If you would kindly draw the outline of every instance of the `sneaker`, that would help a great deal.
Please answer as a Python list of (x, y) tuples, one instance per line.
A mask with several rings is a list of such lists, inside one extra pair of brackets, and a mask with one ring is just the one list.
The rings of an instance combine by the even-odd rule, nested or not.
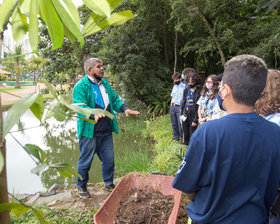
[(85, 198), (90, 198), (90, 195), (88, 191), (86, 186), (84, 185), (82, 186), (77, 186), (77, 194), (79, 197), (84, 199)]
[(110, 190), (108, 191), (112, 191), (115, 187), (115, 185), (113, 184), (109, 184), (111, 185), (105, 185), (105, 189)]

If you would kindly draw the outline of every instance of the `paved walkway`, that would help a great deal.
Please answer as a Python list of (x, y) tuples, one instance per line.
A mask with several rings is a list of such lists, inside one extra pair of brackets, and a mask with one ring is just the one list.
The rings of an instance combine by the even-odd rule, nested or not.
[(11, 93), (17, 96), (14, 96), (10, 94), (2, 92), (0, 92), (2, 105), (14, 104), (16, 102), (21, 98), (26, 96), (27, 95), (35, 92), (39, 93), (41, 89), (45, 88), (45, 84), (43, 83), (37, 83), (37, 85), (35, 86), (23, 86), (19, 89), (15, 89), (15, 91), (8, 91)]

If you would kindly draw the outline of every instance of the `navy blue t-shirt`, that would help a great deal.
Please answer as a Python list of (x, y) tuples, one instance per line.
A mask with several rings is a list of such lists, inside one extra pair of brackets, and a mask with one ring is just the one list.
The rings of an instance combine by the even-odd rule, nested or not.
[(273, 123), (266, 120), (255, 113), (238, 113), (230, 114), (217, 120), (209, 121), (199, 127), (192, 136), (187, 153), (176, 175), (172, 185), (175, 188), (186, 193), (197, 192), (193, 200), (186, 208), (188, 215), (195, 221), (202, 224), (216, 223), (223, 224), (264, 224), (268, 210), (272, 204), (275, 198), (278, 184), (280, 184), (280, 127)]
[(191, 108), (193, 107), (194, 93), (194, 92), (190, 90), (190, 89), (189, 87), (186, 98), (185, 107), (186, 109), (186, 107)]

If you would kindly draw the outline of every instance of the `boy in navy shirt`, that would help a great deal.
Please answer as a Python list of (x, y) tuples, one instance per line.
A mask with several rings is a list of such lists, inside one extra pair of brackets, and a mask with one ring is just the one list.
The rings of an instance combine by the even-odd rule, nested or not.
[(186, 193), (188, 198), (193, 201), (185, 208), (193, 223), (206, 224), (264, 224), (266, 220), (268, 211), (271, 206), (276, 195), (278, 185), (280, 181), (280, 128), (275, 124), (254, 113), (254, 105), (265, 86), (267, 74), (267, 68), (264, 62), (260, 58), (250, 55), (241, 55), (233, 58), (226, 64), (221, 88), (218, 94), (219, 106), (227, 111), (227, 115), (217, 120), (210, 121), (199, 127), (190, 140), (189, 148), (173, 182), (173, 187)]

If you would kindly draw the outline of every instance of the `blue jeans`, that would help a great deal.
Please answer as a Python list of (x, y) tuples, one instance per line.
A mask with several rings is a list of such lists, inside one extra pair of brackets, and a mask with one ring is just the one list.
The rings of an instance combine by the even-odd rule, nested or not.
[(182, 134), (180, 119), (180, 106), (175, 106), (171, 105), (170, 110), (171, 122), (173, 133), (173, 140), (176, 140), (180, 138)]
[(93, 159), (95, 154), (96, 153), (100, 160), (102, 165), (102, 177), (105, 185), (109, 185), (113, 183), (114, 167), (114, 160), (113, 139), (112, 134), (104, 136), (99, 136), (91, 138), (82, 137), (79, 141), (80, 156), (78, 161), (77, 168), (77, 172), (82, 176), (83, 180), (81, 180), (78, 176), (76, 184), (80, 186), (86, 185), (89, 179), (89, 172), (91, 165)]

